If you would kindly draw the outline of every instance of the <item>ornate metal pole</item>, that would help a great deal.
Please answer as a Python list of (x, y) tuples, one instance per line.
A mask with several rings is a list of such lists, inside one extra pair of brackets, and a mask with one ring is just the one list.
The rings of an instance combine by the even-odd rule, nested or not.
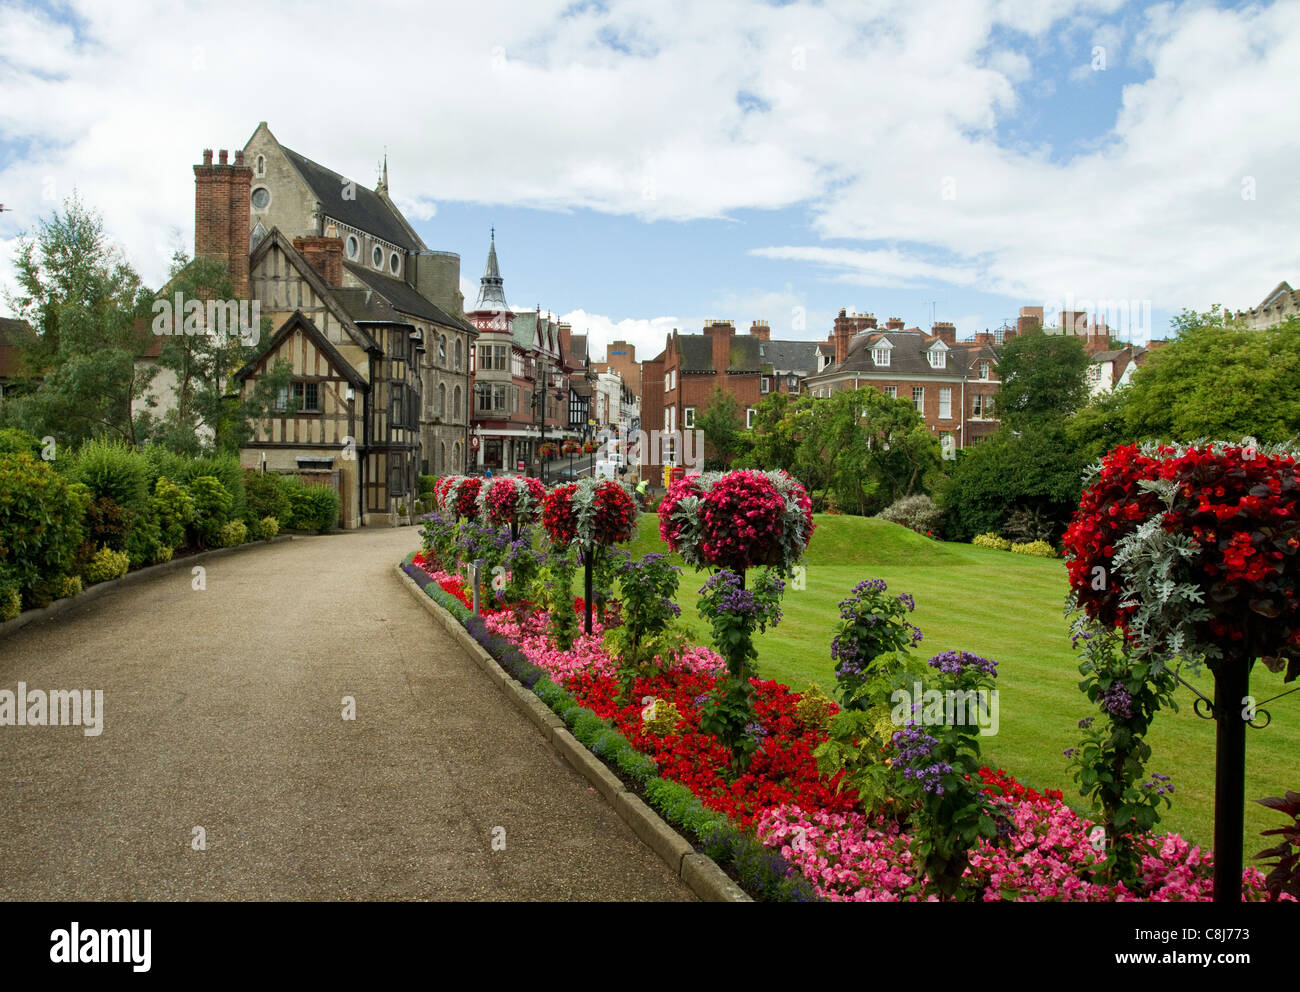
[(1245, 790), (1245, 750), (1250, 669), (1254, 662), (1242, 657), (1224, 659), (1215, 672), (1216, 766), (1215, 772), (1214, 871), (1214, 900), (1218, 903), (1237, 903), (1241, 901)]

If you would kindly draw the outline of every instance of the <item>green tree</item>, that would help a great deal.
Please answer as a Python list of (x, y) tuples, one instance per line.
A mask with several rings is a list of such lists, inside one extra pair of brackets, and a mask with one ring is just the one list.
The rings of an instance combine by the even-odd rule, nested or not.
[(1003, 347), (998, 366), (998, 373), (1001, 384), (995, 403), (997, 414), (1003, 426), (1016, 429), (1040, 419), (1058, 419), (1080, 409), (1089, 397), (1085, 376), (1090, 362), (1081, 340), (1076, 336), (1046, 333), (1038, 326), (1025, 334), (1011, 339)]
[(729, 466), (733, 458), (743, 446), (741, 433), (744, 428), (737, 401), (732, 394), (715, 385), (713, 393), (707, 406), (696, 415), (695, 426), (702, 431), (705, 440), (714, 453), (715, 458), (725, 466)]
[(1131, 385), (1124, 393), (1122, 408), (1125, 428), (1131, 438), (1190, 441), (1202, 438), (1254, 436), (1260, 442), (1282, 442), (1300, 433), (1300, 395), (1294, 388), (1300, 373), (1300, 317), (1293, 316), (1278, 327), (1251, 331), (1237, 321), (1225, 321), (1216, 308), (1206, 313), (1185, 312), (1173, 320), (1176, 338), (1150, 355), (1148, 363), (1135, 372)]
[[(195, 456), (205, 450), (234, 452), (252, 436), (252, 422), (266, 415), (279, 389), (287, 385), (291, 377), (289, 363), (278, 363), (268, 375), (260, 376), (248, 399), (239, 398), (233, 376), (244, 364), (256, 357), (270, 336), (270, 318), (262, 320), (255, 343), (245, 343), (237, 333), (172, 334), (164, 336), (158, 364), (175, 375), (174, 406), (151, 425), (150, 436), (172, 450)], [(183, 251), (173, 256), (170, 280), (159, 294), (169, 302), (178, 293), (186, 300), (233, 300), (235, 291), (225, 264), (203, 257), (191, 261)], [(180, 322), (181, 316), (173, 313), (173, 320)]]
[(106, 237), (100, 216), (86, 208), (74, 194), (50, 220), (40, 222), (35, 236), (20, 236), (15, 257), (17, 291), (5, 293), (8, 306), (35, 329), (37, 335), (22, 348), (22, 368), (28, 380), (24, 394), (4, 404), (4, 421), (39, 436), (53, 435), (60, 445), (73, 446), (88, 438), (108, 435), (137, 445), (141, 412), (138, 405), (156, 371), (136, 361), (143, 347), (135, 319), (146, 316), (149, 295), (138, 275)]

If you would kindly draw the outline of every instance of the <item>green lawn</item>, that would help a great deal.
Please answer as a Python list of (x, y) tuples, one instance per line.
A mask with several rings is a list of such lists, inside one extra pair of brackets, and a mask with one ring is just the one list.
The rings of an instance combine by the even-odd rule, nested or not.
[[(911, 592), (917, 607), (911, 619), (925, 634), (919, 650), (927, 658), (946, 650), (962, 649), (999, 661), (999, 733), (983, 739), (985, 759), (1037, 787), (1061, 788), (1070, 802), (1082, 803), (1067, 772), (1062, 750), (1078, 742), (1077, 720), (1096, 712), (1078, 690), (1077, 656), (1071, 649), (1063, 608), (1067, 587), (1063, 562), (928, 540), (899, 526), (874, 519), (819, 515), (808, 555), (805, 590), (787, 588), (781, 624), (758, 639), (760, 674), (801, 690), (815, 680), (829, 690), (835, 686), (829, 644), (840, 601), (863, 579), (884, 578), (891, 592)], [(1173, 807), (1164, 814), (1163, 825), (1206, 847), (1212, 844), (1214, 724), (1193, 715), (1191, 691), (1179, 688), (1179, 712), (1162, 711), (1153, 728), (1151, 770), (1171, 775), (1176, 788)], [(1247, 730), (1247, 800), (1300, 788), (1300, 693), (1270, 705), (1274, 722), (1263, 731)], [(697, 593), (706, 576), (686, 570), (679, 595), (683, 618), (701, 643), (708, 643), (708, 629), (696, 612)], [(1259, 831), (1284, 824), (1284, 818), (1248, 800), (1245, 844), (1248, 857), (1268, 844)], [(646, 515), (630, 548), (633, 554), (666, 550), (658, 536), (657, 517)], [(1260, 700), (1283, 691), (1282, 678), (1257, 665), (1251, 687)], [(1206, 671), (1196, 684), (1212, 696), (1212, 680)]]

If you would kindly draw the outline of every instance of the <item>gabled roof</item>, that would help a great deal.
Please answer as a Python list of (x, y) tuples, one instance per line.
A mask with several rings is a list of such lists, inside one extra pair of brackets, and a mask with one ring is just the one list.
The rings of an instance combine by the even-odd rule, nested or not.
[(271, 231), (250, 254), (250, 275), (274, 245), (279, 247), (296, 271), (306, 280), (313, 290), (340, 323), (345, 332), (356, 345), (367, 351), (381, 351), (378, 345), (363, 329), (358, 326), (342, 304), (337, 295), (338, 287), (331, 287), (324, 279), (304, 258), (276, 226)]
[[(987, 360), (997, 364), (998, 354), (993, 346), (979, 342), (959, 342), (954, 345), (945, 345), (946, 352), (944, 366), (938, 369), (929, 363), (929, 349), (937, 339), (917, 330), (861, 332), (850, 340), (848, 354), (843, 364), (829, 366), (822, 374), (886, 372), (901, 376), (942, 374), (959, 375), (971, 372), (979, 360)], [(886, 346), (890, 351), (890, 363), (886, 366), (877, 366), (873, 360), (872, 350)]]
[[(320, 202), (324, 213), (347, 225), (374, 235), (399, 247), (412, 250), (425, 250), (425, 246), (411, 230), (394, 206), (374, 190), (368, 189), (280, 144), (282, 150)], [(356, 199), (346, 199), (341, 195), (343, 188), (351, 183)]]
[(345, 378), (356, 389), (369, 391), (369, 384), (315, 325), (312, 321), (299, 310), (295, 310), (274, 335), (261, 355), (244, 365), (233, 377), (241, 383), (254, 373), (285, 339), (296, 331), (301, 330), (326, 357), (331, 367)]
[(571, 335), (569, 348), (570, 354), (580, 365), (581, 367), (585, 367), (588, 363), (588, 340), (587, 335)]
[(411, 316), (434, 322), (444, 326), (469, 331), (475, 330), (471, 324), (446, 312), (403, 281), (389, 277), (356, 263), (345, 261), (344, 265), (347, 271), (356, 277), (370, 289), (384, 297), (395, 309)]

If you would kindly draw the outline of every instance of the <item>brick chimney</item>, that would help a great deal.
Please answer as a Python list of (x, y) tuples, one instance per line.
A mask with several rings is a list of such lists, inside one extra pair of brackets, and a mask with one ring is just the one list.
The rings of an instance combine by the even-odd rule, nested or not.
[(251, 168), (244, 164), (242, 151), (237, 152), (234, 165), (229, 164), (227, 149), (220, 150), (218, 164), (212, 165), (213, 151), (207, 148), (203, 152), (203, 164), (194, 166), (196, 189), (195, 214), (195, 256), (209, 258), (225, 263), (229, 270), (235, 298), (247, 298), (249, 290), (250, 211)]
[(713, 369), (720, 375), (726, 373), (730, 365), (731, 337), (735, 334), (734, 322), (726, 320), (709, 319), (704, 329), (704, 333), (710, 337), (712, 342), (712, 361)]
[(749, 331), (750, 335), (754, 336), (763, 341), (770, 341), (770, 326), (768, 320), (754, 320)]
[(1044, 322), (1044, 307), (1036, 307), (1026, 306), (1020, 308), (1016, 326), (1016, 335), (1023, 335), (1036, 325), (1041, 326)]
[(886, 321), (885, 330), (903, 330), (905, 326), (904, 321), (898, 317), (893, 317)]
[(1088, 315), (1086, 311), (1070, 310), (1061, 310), (1059, 318), (1059, 323), (1063, 333), (1084, 336), (1088, 335)]
[(340, 287), (342, 283), (343, 261), (343, 243), (340, 237), (315, 236), (305, 237), (293, 238), (293, 246), (303, 256), (305, 261), (332, 287)]
[(951, 347), (956, 344), (956, 332), (955, 325), (951, 322), (943, 321), (945, 322), (935, 322), (932, 326), (932, 334), (938, 337)]
[(987, 331), (975, 333), (974, 339), (977, 344), (995, 345), (995, 337), (994, 333)]

